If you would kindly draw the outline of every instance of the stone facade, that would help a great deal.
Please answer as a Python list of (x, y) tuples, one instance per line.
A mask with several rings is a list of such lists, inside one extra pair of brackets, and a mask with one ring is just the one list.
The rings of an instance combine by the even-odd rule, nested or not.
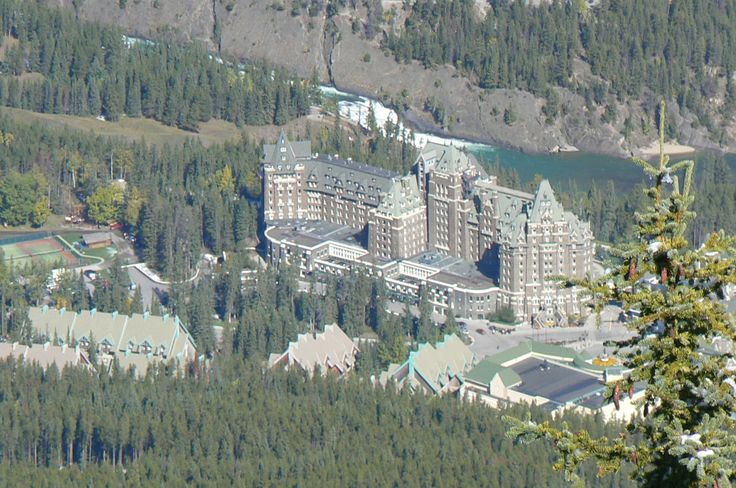
[[(427, 251), (439, 256), (453, 257), (476, 264), (487, 278), (467, 281), (468, 273), (446, 272), (439, 268), (424, 276), (405, 275), (410, 279), (395, 286), (408, 292), (422, 285), (429, 286), (432, 300), (438, 312), (468, 313), (464, 316), (481, 317), (502, 307), (511, 307), (519, 318), (543, 325), (559, 324), (568, 317), (581, 313), (577, 289), (562, 289), (550, 278), (561, 275), (582, 278), (591, 273), (595, 243), (589, 225), (561, 207), (547, 181), (542, 181), (534, 195), (498, 185), (496, 177), (488, 175), (473, 156), (455, 147), (430, 143), (421, 152), (411, 174), (406, 176), (331, 155), (311, 154), (310, 142), (290, 143), (282, 132), (277, 144), (264, 146), (263, 179), (263, 214), (267, 228), (304, 225), (307, 221), (320, 221), (350, 227), (362, 242), (353, 247), (368, 250), (355, 261), (370, 266), (400, 259), (404, 268), (412, 269), (422, 263), (406, 261)], [(329, 240), (329, 236), (301, 236), (309, 243), (292, 251), (307, 256), (320, 242)], [(483, 293), (477, 296), (452, 296), (458, 286)], [(327, 259), (305, 269), (309, 272), (323, 265), (332, 272), (338, 269)], [(270, 252), (281, 256), (283, 252), (268, 245)], [(279, 247), (289, 241), (279, 238)]]
[(582, 278), (591, 273), (594, 253), (594, 240), (588, 224), (582, 222), (570, 212), (566, 212), (556, 200), (548, 181), (543, 180), (534, 195), (500, 186), (494, 176), (488, 176), (471, 155), (451, 146), (441, 146), (429, 143), (415, 165), (415, 171), (422, 186), (427, 189), (428, 227), (433, 230), (428, 235), (428, 249), (441, 254), (456, 256), (477, 263), (499, 284), (497, 307), (511, 307), (518, 316), (535, 320), (541, 325), (557, 324), (569, 316), (581, 314), (576, 289), (561, 289), (551, 278), (558, 276)]
[(426, 248), (427, 225), (426, 210), (423, 199), (419, 192), (416, 179), (411, 176), (405, 176), (390, 187), (389, 192), (384, 195), (380, 204), (375, 210), (371, 211), (369, 223), (369, 251), (375, 256), (385, 259), (393, 259), (404, 258), (416, 255)]

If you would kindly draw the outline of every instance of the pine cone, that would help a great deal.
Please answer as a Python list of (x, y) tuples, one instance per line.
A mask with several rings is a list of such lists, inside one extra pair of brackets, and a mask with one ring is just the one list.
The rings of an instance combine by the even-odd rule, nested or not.
[(636, 259), (632, 258), (629, 264), (629, 271), (627, 276), (626, 277), (627, 279), (632, 280), (636, 278), (637, 272), (637, 266)]
[(620, 410), (620, 403), (621, 389), (619, 384), (617, 383), (615, 387), (613, 399), (615, 407), (617, 411)]

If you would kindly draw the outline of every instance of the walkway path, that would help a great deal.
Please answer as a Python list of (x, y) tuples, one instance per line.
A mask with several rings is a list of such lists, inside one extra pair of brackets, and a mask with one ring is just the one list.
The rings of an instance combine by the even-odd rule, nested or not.
[[(161, 285), (168, 286), (172, 284), (172, 282), (161, 279), (157, 273), (146, 266), (148, 265), (142, 262), (141, 263), (137, 263), (125, 265), (121, 266), (121, 268), (136, 268), (151, 281), (156, 284)], [(200, 273), (200, 266), (198, 265), (194, 275), (187, 279), (178, 283), (180, 284), (192, 282), (197, 279)]]
[[(82, 253), (60, 235), (56, 235), (56, 237), (70, 249), (72, 253), (84, 259), (89, 259), (97, 261), (96, 266), (97, 264), (98, 268), (101, 265), (106, 261), (100, 257), (87, 255)], [(83, 268), (88, 268), (85, 266), (79, 266)]]

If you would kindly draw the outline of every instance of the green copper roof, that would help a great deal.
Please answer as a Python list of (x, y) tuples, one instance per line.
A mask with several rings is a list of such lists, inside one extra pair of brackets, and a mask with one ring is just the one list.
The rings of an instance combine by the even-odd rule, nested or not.
[(516, 346), (491, 356), (488, 358), (499, 364), (503, 364), (521, 357), (527, 354), (534, 353), (563, 359), (567, 361), (572, 361), (579, 356), (574, 350), (566, 347), (549, 344), (533, 341), (527, 341)]
[(400, 365), (391, 365), (382, 377), (389, 378), (394, 376), (408, 366), (408, 372), (406, 376), (399, 380), (400, 384), (406, 381), (417, 381), (417, 378), (421, 378), (433, 392), (438, 392), (454, 377), (469, 369), (475, 364), (476, 358), (470, 349), (455, 334), (447, 335), (434, 346), (429, 343), (420, 344), (417, 350), (410, 352), (408, 359)]
[(509, 368), (502, 366), (491, 359), (487, 358), (483, 360), (465, 375), (465, 379), (472, 381), (479, 384), (488, 385), (498, 374), (506, 387), (512, 386), (521, 382), (521, 378), (516, 372)]

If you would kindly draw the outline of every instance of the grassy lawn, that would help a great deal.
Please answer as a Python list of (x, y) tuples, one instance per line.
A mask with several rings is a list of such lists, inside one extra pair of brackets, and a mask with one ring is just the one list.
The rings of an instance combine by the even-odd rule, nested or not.
[(94, 249), (84, 249), (81, 251), (84, 255), (89, 256), (97, 257), (105, 260), (112, 259), (117, 252), (114, 246), (109, 247)]
[(144, 140), (148, 143), (158, 145), (168, 144), (173, 145), (183, 144), (187, 139), (198, 138), (204, 146), (208, 146), (240, 138), (241, 131), (232, 123), (220, 120), (211, 120), (201, 124), (199, 133), (188, 132), (175, 127), (171, 127), (150, 119), (121, 117), (117, 122), (100, 121), (93, 117), (85, 117), (57, 114), (44, 114), (15, 108), (1, 107), (0, 114), (11, 116), (16, 121), (29, 124), (40, 123), (50, 127), (66, 127), (85, 131), (107, 136), (120, 137), (133, 141), (140, 141)]
[(52, 214), (44, 225), (40, 227), (34, 227), (30, 224), (14, 226), (3, 227), (0, 224), (0, 238), (20, 234), (27, 234), (48, 231), (53, 232), (53, 230), (59, 228), (64, 222), (64, 216)]

